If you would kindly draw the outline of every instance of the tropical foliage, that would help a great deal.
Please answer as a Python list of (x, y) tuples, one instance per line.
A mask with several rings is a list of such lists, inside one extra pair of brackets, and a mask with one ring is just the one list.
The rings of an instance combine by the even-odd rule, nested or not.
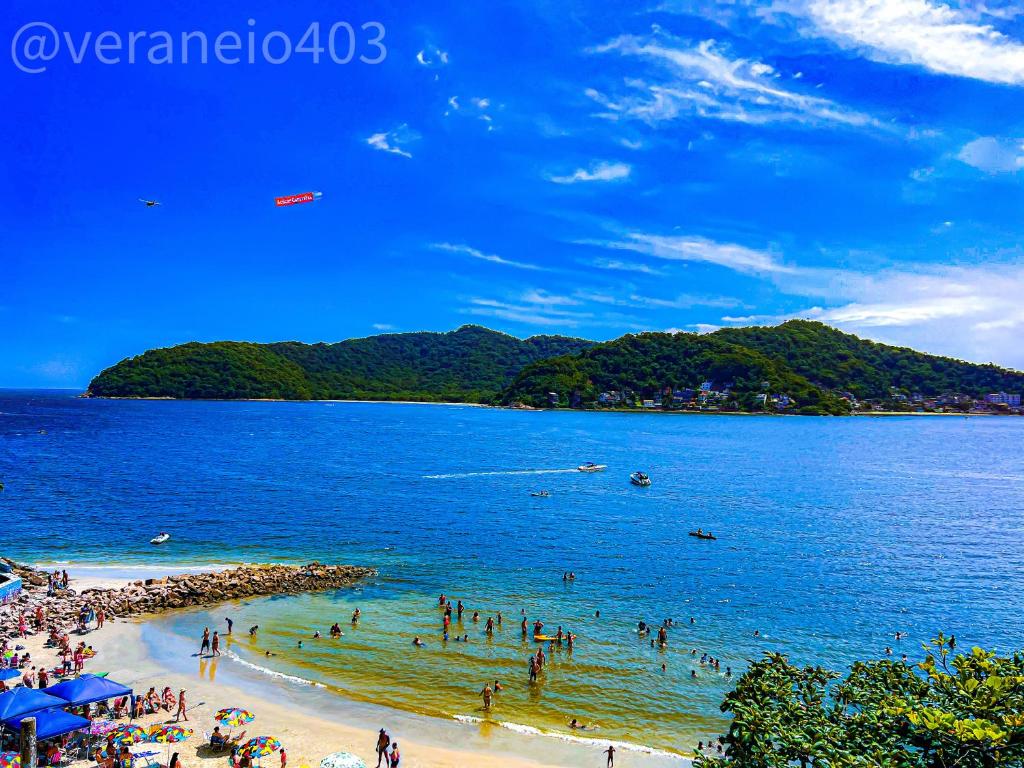
[(89, 392), (95, 396), (236, 399), (270, 398), (291, 399), (373, 399), (484, 402), (491, 400), (526, 364), (547, 357), (578, 351), (592, 342), (556, 336), (537, 336), (524, 340), (476, 326), (466, 326), (449, 333), (417, 333), (389, 334), (331, 344), (305, 344), (294, 342), (255, 344), (233, 342), (193, 343), (153, 350), (121, 362), (98, 375), (89, 386)]
[(1024, 374), (988, 365), (977, 365), (866, 341), (815, 322), (791, 321), (775, 327), (724, 329), (708, 335), (653, 333), (626, 336), (602, 344), (559, 336), (537, 336), (523, 340), (478, 326), (465, 326), (453, 332), (387, 334), (329, 344), (220, 342), (209, 344), (192, 343), (148, 352), (108, 368), (93, 380), (88, 391), (96, 396), (196, 398), (360, 399), (522, 403), (547, 408), (550, 392), (557, 393), (556, 405), (592, 404), (602, 391), (627, 390), (647, 398), (670, 388), (694, 388), (707, 379), (730, 387), (728, 408), (763, 411), (758, 393), (786, 394), (795, 403), (787, 412), (833, 414), (847, 413), (850, 405), (836, 393), (848, 392), (861, 399), (889, 397), (894, 390), (931, 396), (952, 392), (976, 396), (995, 391), (1024, 392)]
[(850, 409), (846, 402), (814, 385), (806, 378), (794, 372), (782, 360), (774, 360), (755, 350), (728, 342), (714, 335), (646, 333), (626, 336), (574, 354), (527, 365), (501, 397), (505, 403), (520, 402), (535, 406), (547, 406), (549, 393), (556, 393), (562, 405), (575, 394), (584, 402), (593, 402), (601, 392), (629, 390), (645, 396), (685, 387), (697, 387), (704, 379), (729, 385), (732, 400), (738, 409), (751, 410), (762, 408), (755, 399), (757, 394), (765, 392), (786, 393), (807, 413), (843, 414)]
[(861, 339), (818, 322), (795, 320), (777, 326), (723, 329), (711, 334), (723, 340), (755, 350), (785, 365), (821, 387), (849, 391), (860, 399), (888, 397), (891, 387), (908, 394), (915, 392), (928, 396), (954, 392), (978, 397), (996, 391), (1021, 392), (1024, 388), (1024, 374), (1007, 370), (991, 364), (979, 365)]
[[(722, 737), (728, 761), (744, 768), (788, 768), (792, 766), (906, 768), (1020, 768), (1024, 763), (1024, 658), (1019, 654), (1004, 658), (976, 647), (966, 654), (955, 653), (955, 638), (941, 636), (927, 646), (924, 661), (915, 667), (891, 660), (855, 663), (846, 679), (820, 667), (796, 667), (780, 654), (771, 653), (751, 665), (721, 706), (733, 719), (728, 733)], [(700, 756), (695, 764), (700, 768), (720, 765), (717, 759)]]

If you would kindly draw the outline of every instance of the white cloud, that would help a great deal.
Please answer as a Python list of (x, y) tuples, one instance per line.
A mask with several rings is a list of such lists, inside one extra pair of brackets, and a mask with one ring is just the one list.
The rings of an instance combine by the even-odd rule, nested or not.
[(416, 53), (416, 60), (422, 66), (429, 68), (436, 68), (441, 67), (447, 64), (449, 60), (449, 53), (434, 46), (428, 46)]
[(775, 276), (782, 292), (816, 297), (833, 306), (816, 306), (790, 316), (809, 317), (882, 342), (908, 346), (922, 351), (980, 362), (991, 362), (1024, 370), (1024, 349), (1018, 341), (1024, 330), (1024, 309), (1018, 298), (1024, 294), (1024, 263), (989, 264), (977, 267), (935, 265), (895, 268), (872, 274), (831, 270), (801, 269), (798, 274)]
[(366, 143), (375, 149), (408, 158), (412, 158), (412, 154), (404, 146), (421, 138), (418, 133), (409, 128), (407, 124), (401, 124), (393, 130), (372, 135), (366, 139)]
[(496, 317), (501, 319), (533, 325), (576, 327), (580, 322), (593, 318), (591, 314), (564, 310), (549, 306), (539, 306), (527, 302), (521, 303), (478, 297), (474, 297), (469, 300), (470, 306), (462, 309), (463, 313), (472, 315)]
[(965, 145), (957, 155), (958, 159), (969, 165), (989, 173), (997, 173), (1016, 172), (1024, 168), (1024, 139), (1000, 139), (992, 137), (983, 137), (974, 140)]
[(624, 163), (597, 162), (588, 169), (581, 168), (568, 175), (557, 175), (548, 177), (550, 181), (559, 184), (573, 184), (581, 182), (608, 181), (616, 181), (628, 178), (631, 172), (631, 166)]
[(580, 304), (580, 301), (568, 296), (553, 294), (541, 289), (530, 289), (520, 296), (520, 300), (526, 303), (531, 304), (541, 305), (549, 307), (558, 306), (575, 306)]
[(393, 331), (397, 328), (394, 325), (386, 323), (372, 323), (372, 328), (378, 331), (385, 332)]
[(533, 264), (511, 260), (495, 254), (488, 254), (479, 250), (463, 244), (455, 244), (443, 242), (434, 244), (432, 247), (437, 250), (469, 256), (473, 258), (505, 266), (528, 270), (534, 270), (541, 271), (546, 268)]
[(647, 37), (624, 35), (592, 50), (598, 53), (612, 53), (644, 59), (655, 66), (656, 81), (632, 79), (626, 81), (629, 91), (613, 98), (591, 87), (584, 92), (605, 109), (599, 116), (613, 120), (624, 118), (637, 119), (653, 125), (683, 117), (697, 117), (754, 124), (791, 123), (806, 125), (837, 125), (859, 127), (879, 125), (872, 117), (823, 98), (788, 89), (777, 82), (773, 67), (761, 61), (731, 57), (726, 49), (713, 40), (705, 40), (696, 44), (656, 33)]
[(807, 19), (810, 23), (804, 33), (825, 37), (844, 47), (856, 49), (871, 59), (887, 63), (918, 65), (935, 72), (1005, 84), (1024, 84), (1024, 44), (1000, 31), (986, 20), (993, 17), (1006, 18), (996, 9), (978, 9), (977, 3), (966, 3), (960, 8), (925, 0), (796, 0), (780, 4), (785, 11)]
[(624, 240), (587, 241), (582, 243), (618, 250), (628, 250), (671, 261), (698, 262), (713, 264), (746, 274), (790, 272), (794, 270), (779, 261), (774, 253), (764, 250), (759, 250), (732, 243), (722, 243), (698, 236), (668, 236), (640, 233), (629, 233)]
[(584, 263), (600, 269), (615, 271), (635, 272), (650, 275), (660, 276), (665, 274), (664, 271), (639, 262), (605, 258), (596, 258)]
[(654, 297), (647, 296), (633, 292), (623, 295), (617, 295), (582, 289), (575, 292), (574, 296), (585, 302), (624, 307), (646, 309), (665, 309), (684, 310), (700, 307), (728, 308), (742, 306), (742, 302), (733, 298), (721, 296), (706, 296), (686, 294), (681, 294), (672, 298)]

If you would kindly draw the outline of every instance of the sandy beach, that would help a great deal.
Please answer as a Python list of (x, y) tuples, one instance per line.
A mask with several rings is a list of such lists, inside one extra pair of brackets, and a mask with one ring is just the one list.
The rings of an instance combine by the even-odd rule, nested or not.
[[(188, 725), (196, 732), (190, 740), (170, 746), (186, 767), (224, 765), (225, 756), (206, 756), (204, 733), (215, 727), (214, 713), (225, 707), (240, 707), (252, 711), (257, 718), (245, 728), (248, 738), (262, 735), (278, 737), (287, 751), (289, 766), (316, 768), (324, 756), (341, 750), (359, 755), (370, 766), (376, 766), (376, 727), (384, 727), (400, 746), (403, 766), (422, 768), (460, 768), (464, 766), (527, 768), (558, 768), (605, 765), (604, 742), (565, 742), (537, 735), (514, 733), (490, 724), (443, 721), (379, 707), (380, 725), (358, 724), (359, 717), (345, 717), (352, 703), (332, 694), (315, 695), (301, 685), (287, 691), (288, 681), (264, 681), (226, 656), (204, 659), (189, 650), (181, 650), (179, 663), (170, 664), (151, 653), (149, 641), (162, 634), (160, 615), (144, 619), (108, 621), (103, 628), (71, 636), (95, 648), (96, 656), (87, 662), (86, 672), (107, 672), (110, 678), (133, 688), (138, 695), (153, 687), (187, 691)], [(74, 566), (67, 566), (72, 575), (71, 585), (77, 590), (119, 588), (131, 579), (154, 576), (152, 568), (119, 569), (85, 568), (76, 576)], [(616, 765), (652, 768), (670, 765), (689, 767), (690, 760), (617, 749)], [(58, 658), (53, 648), (44, 647), (44, 636), (36, 633), (22, 642), (37, 664), (42, 659), (49, 665)], [(163, 713), (135, 721), (144, 726), (174, 722), (173, 716)], [(156, 750), (163, 753), (152, 759), (166, 762), (166, 745), (141, 745), (133, 751)], [(216, 567), (175, 568), (174, 573), (216, 570)], [(261, 761), (266, 765), (279, 766), (277, 753)]]

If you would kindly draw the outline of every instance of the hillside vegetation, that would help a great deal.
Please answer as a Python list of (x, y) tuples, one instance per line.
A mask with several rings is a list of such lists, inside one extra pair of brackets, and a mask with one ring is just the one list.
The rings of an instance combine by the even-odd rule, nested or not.
[(956, 392), (977, 397), (993, 391), (1024, 392), (1024, 374), (990, 365), (979, 365), (864, 340), (817, 322), (794, 320), (777, 326), (722, 329), (707, 335), (654, 333), (625, 336), (573, 354), (534, 363), (524, 368), (502, 395), (503, 403), (519, 402), (539, 407), (550, 405), (550, 393), (557, 393), (559, 405), (567, 405), (572, 398), (584, 404), (594, 402), (601, 392), (629, 391), (648, 399), (669, 390), (698, 387), (705, 380), (729, 392), (722, 402), (727, 408), (750, 411), (766, 409), (758, 394), (785, 393), (793, 402), (790, 412), (836, 414), (850, 411), (846, 393), (857, 399), (886, 399), (896, 390), (928, 397)]
[(479, 402), (491, 401), (526, 364), (540, 359), (581, 350), (593, 342), (557, 336), (538, 336), (523, 340), (477, 326), (466, 326), (448, 333), (410, 333), (382, 335), (327, 344), (307, 344), (292, 342), (257, 344), (235, 342), (191, 343), (151, 351), (123, 361), (100, 373), (89, 385), (88, 394), (105, 397), (162, 397), (188, 399), (365, 399)]
[(897, 392), (932, 397), (954, 392), (978, 398), (989, 392), (1024, 392), (1024, 374), (990, 365), (978, 365), (860, 339), (816, 322), (794, 320), (774, 327), (727, 328), (706, 335), (655, 333), (631, 334), (602, 344), (560, 336), (537, 336), (523, 340), (478, 326), (465, 326), (453, 332), (388, 334), (330, 344), (217, 342), (187, 344), (151, 351), (123, 361), (99, 374), (88, 387), (94, 396), (244, 399), (364, 399), (439, 401), (592, 407), (604, 392), (631, 393), (620, 403), (627, 406), (641, 399), (666, 397), (665, 406), (702, 405), (699, 397), (687, 401), (680, 391), (692, 393), (705, 381), (714, 385), (708, 405), (723, 410), (785, 410), (792, 413), (840, 414), (849, 412), (851, 400), (888, 400)]

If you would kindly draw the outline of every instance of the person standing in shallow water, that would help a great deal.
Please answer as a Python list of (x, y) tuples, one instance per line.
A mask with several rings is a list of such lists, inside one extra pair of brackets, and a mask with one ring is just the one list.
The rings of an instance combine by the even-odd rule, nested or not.
[(203, 632), (201, 644), (200, 655), (203, 655), (209, 652), (210, 646), (210, 635), (209, 628), (205, 627)]
[(484, 707), (485, 710), (489, 710), (491, 708), (492, 696), (493, 692), (489, 684), (485, 682), (485, 685), (481, 692), (481, 696), (483, 697)]
[(214, 630), (212, 638), (211, 647), (212, 655), (217, 656), (221, 655), (219, 650), (220, 644), (220, 640), (218, 632)]

